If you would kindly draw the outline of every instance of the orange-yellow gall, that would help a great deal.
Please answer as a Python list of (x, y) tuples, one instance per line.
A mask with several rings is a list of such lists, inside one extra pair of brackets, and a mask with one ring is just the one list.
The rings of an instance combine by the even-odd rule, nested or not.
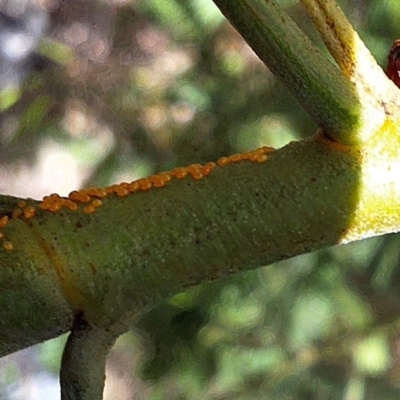
[(56, 212), (60, 210), (61, 210), (63, 203), (61, 202), (53, 202), (55, 203), (50, 203), (48, 206), (47, 210), (51, 211), (52, 212)]
[(153, 175), (149, 177), (148, 178), (155, 188), (156, 187), (162, 187), (166, 185), (171, 179), (171, 174), (167, 172), (166, 172), (155, 175)]
[(39, 205), (40, 208), (45, 210), (46, 209), (50, 206), (49, 205), (54, 201), (49, 197), (51, 196), (45, 196), (42, 200), (40, 204)]
[(202, 170), (203, 166), (199, 164), (193, 164), (187, 167), (187, 169), (188, 171), (194, 179), (198, 180), (204, 177)]
[(217, 160), (217, 164), (220, 166), (223, 166), (229, 164), (229, 160), (228, 157), (221, 157), (221, 158)]
[(274, 151), (276, 150), (272, 147), (266, 146), (264, 146), (259, 149), (263, 154), (266, 154)]
[(148, 190), (153, 186), (150, 180), (143, 178), (138, 181), (140, 189), (144, 191)]
[(208, 176), (212, 169), (214, 169), (216, 167), (216, 163), (212, 162), (208, 162), (203, 167), (201, 171), (205, 176)]
[(101, 198), (105, 197), (107, 194), (106, 190), (102, 188), (88, 188), (90, 189), (86, 189), (86, 193), (90, 196)]
[(166, 182), (162, 180), (158, 180), (158, 181), (153, 182), (153, 186), (157, 188), (160, 188), (166, 186), (167, 182)]
[(134, 192), (138, 191), (140, 188), (139, 182), (138, 181), (134, 181), (128, 184), (128, 189), (131, 193)]
[(87, 191), (81, 190), (83, 191), (79, 191), (80, 196), (79, 197), (78, 201), (82, 202), (83, 203), (87, 203), (91, 201), (91, 199), (90, 195), (85, 192)]
[(9, 241), (4, 241), (3, 244), (3, 248), (7, 250), (12, 250), (13, 248), (13, 244)]
[(200, 170), (203, 166), (200, 164), (192, 164), (187, 167), (187, 168), (189, 171), (192, 170)]
[(233, 162), (234, 163), (242, 161), (243, 159), (241, 154), (234, 154), (228, 157), (229, 162)]
[(173, 169), (170, 173), (171, 175), (176, 177), (178, 179), (182, 179), (186, 177), (188, 173), (188, 172), (185, 168), (181, 167), (180, 167)]
[(19, 218), (22, 214), (22, 210), (19, 208), (15, 208), (12, 212), (12, 218), (15, 219)]
[(36, 211), (34, 207), (30, 206), (26, 207), (23, 210), (24, 217), (27, 219), (33, 218), (35, 214)]
[(91, 204), (93, 206), (97, 208), (98, 207), (102, 206), (103, 204), (103, 203), (100, 199), (96, 199), (92, 201)]
[(157, 175), (160, 177), (165, 181), (167, 182), (171, 181), (172, 177), (172, 174), (170, 172), (166, 171), (167, 172), (163, 172)]
[(106, 187), (105, 190), (107, 194), (112, 194), (114, 193), (114, 189), (116, 185), (113, 185)]
[(123, 197), (127, 196), (130, 192), (128, 188), (123, 185), (115, 185), (114, 188), (114, 193), (119, 197)]
[(61, 200), (61, 198), (58, 194), (54, 193), (48, 196), (45, 196), (44, 200), (46, 198), (53, 202), (57, 202), (57, 201)]
[(234, 154), (228, 157), (223, 157), (217, 161), (218, 165), (225, 165), (231, 162), (235, 163), (241, 161), (248, 160), (254, 162), (263, 162), (267, 159), (265, 155), (275, 150), (272, 147), (264, 146), (257, 149), (244, 152), (240, 154)]
[(157, 188), (162, 187), (166, 185), (167, 181), (163, 179), (160, 175), (153, 175), (147, 178), (150, 182), (151, 182), (153, 186)]
[(91, 201), (91, 197), (90, 196), (85, 190), (80, 190), (82, 191), (74, 191), (69, 194), (68, 198), (73, 201), (77, 201), (83, 203), (87, 203)]
[(96, 211), (96, 207), (90, 204), (90, 205), (84, 207), (83, 209), (84, 213), (89, 214), (94, 213)]
[(249, 160), (250, 156), (251, 156), (252, 152), (248, 151), (241, 154), (241, 159), (244, 160)]
[(64, 204), (65, 200), (65, 199), (61, 198), (58, 194), (52, 194), (49, 196), (45, 196), (42, 201), (39, 205), (39, 208), (43, 210), (48, 210), (52, 212), (56, 212), (60, 210)]
[(76, 211), (78, 209), (78, 205), (73, 201), (69, 199), (64, 199), (63, 204), (64, 207), (68, 208), (72, 211)]
[(75, 191), (70, 192), (68, 196), (69, 199), (73, 201), (77, 200), (78, 195), (78, 191), (75, 190)]
[(44, 202), (40, 202), (42, 203), (39, 203), (38, 207), (43, 210), (47, 210), (48, 206), (49, 205)]
[(5, 228), (9, 220), (9, 217), (5, 215), (1, 217), (0, 220), (0, 228)]
[(255, 157), (255, 161), (256, 161), (260, 163), (261, 163), (267, 160), (268, 157), (266, 157), (268, 156), (264, 154), (260, 154)]
[(151, 175), (145, 178), (145, 179), (149, 180), (152, 183), (157, 182), (159, 180), (158, 175)]
[(251, 153), (248, 158), (248, 160), (253, 162), (256, 161), (257, 157), (258, 157), (257, 154), (253, 153)]
[(197, 170), (191, 170), (190, 173), (192, 175), (193, 179), (198, 180), (202, 179), (204, 176), (201, 171)]

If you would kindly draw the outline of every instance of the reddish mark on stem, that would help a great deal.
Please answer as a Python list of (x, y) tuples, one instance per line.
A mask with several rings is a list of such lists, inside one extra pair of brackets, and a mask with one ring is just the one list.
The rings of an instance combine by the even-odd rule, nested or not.
[(386, 72), (387, 76), (396, 84), (396, 86), (400, 87), (400, 39), (396, 39), (393, 43), (388, 56), (388, 60), (385, 72)]
[(25, 218), (28, 219), (33, 218), (36, 212), (36, 209), (34, 207), (30, 206), (23, 208), (22, 210)]

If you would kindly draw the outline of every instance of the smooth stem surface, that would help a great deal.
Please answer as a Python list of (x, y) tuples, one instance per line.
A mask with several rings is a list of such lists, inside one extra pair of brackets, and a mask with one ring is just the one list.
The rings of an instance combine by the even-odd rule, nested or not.
[(251, 47), (272, 72), (282, 80), (298, 100), (306, 109), (321, 128), (332, 137), (340, 137), (342, 143), (347, 144), (359, 143), (359, 139), (355, 134), (359, 129), (360, 103), (351, 84), (345, 78), (338, 68), (325, 58), (293, 21), (280, 7), (274, 0), (213, 0), (226, 17), (244, 38)]

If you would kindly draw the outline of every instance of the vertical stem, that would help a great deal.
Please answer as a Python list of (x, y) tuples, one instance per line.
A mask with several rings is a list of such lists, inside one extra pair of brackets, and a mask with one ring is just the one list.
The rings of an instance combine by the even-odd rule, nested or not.
[(114, 342), (118, 335), (114, 333), (106, 328), (94, 327), (82, 321), (78, 321), (73, 328), (68, 339), (63, 355), (62, 360), (60, 377), (61, 385), (61, 400), (102, 400), (105, 380), (105, 369), (107, 356)]

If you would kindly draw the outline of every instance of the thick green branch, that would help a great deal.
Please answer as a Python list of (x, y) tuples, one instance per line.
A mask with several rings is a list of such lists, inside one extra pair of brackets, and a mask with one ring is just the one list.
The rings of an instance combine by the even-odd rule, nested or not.
[[(2, 234), (14, 249), (0, 248), (0, 355), (5, 354), (54, 336), (71, 329), (73, 316), (79, 313), (90, 326), (110, 327), (128, 320), (186, 287), (264, 265), (324, 247), (398, 230), (400, 226), (400, 166), (399, 133), (395, 125), (390, 125), (391, 133), (375, 135), (380, 138), (363, 149), (350, 149), (334, 143), (320, 135), (306, 141), (293, 143), (269, 155), (266, 162), (243, 161), (216, 168), (208, 176), (198, 180), (192, 178), (174, 179), (164, 187), (134, 193), (124, 197), (109, 195), (103, 199), (103, 205), (92, 214), (84, 213), (82, 204), (77, 211), (62, 210), (55, 213), (38, 209), (36, 216), (27, 220), (22, 217), (10, 220)], [(19, 200), (6, 197), (2, 210), (9, 213)]]

